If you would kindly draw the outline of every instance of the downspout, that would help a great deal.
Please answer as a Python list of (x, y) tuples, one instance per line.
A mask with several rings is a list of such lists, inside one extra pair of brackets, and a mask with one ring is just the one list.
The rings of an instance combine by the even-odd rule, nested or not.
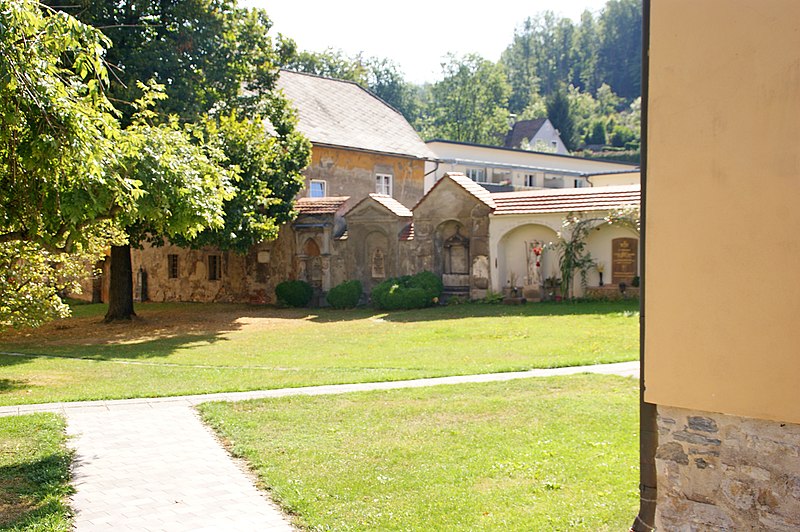
[[(435, 162), (435, 167), (431, 171), (424, 174), (423, 177), (423, 186), (424, 188), (425, 179), (428, 175), (433, 174), (438, 171), (440, 164), (440, 160), (436, 159), (431, 162)], [(428, 160), (430, 159), (426, 159), (424, 160)]]
[(657, 476), (655, 457), (658, 444), (657, 410), (655, 404), (645, 402), (645, 369), (646, 365), (645, 336), (646, 260), (645, 248), (646, 244), (647, 179), (649, 81), (649, 55), (651, 0), (643, 0), (642, 81), (642, 110), (641, 125), (642, 152), (641, 169), (642, 197), (640, 251), (642, 258), (640, 304), (640, 389), (639, 399), (640, 423), (640, 480), (639, 484), (640, 500), (640, 508), (629, 532), (649, 532), (655, 530), (655, 521), (657, 494)]

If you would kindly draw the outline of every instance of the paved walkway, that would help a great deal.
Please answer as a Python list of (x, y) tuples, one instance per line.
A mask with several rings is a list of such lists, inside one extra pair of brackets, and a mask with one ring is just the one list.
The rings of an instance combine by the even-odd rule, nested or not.
[(636, 377), (639, 373), (639, 362), (622, 363), (492, 374), (474, 375), (375, 383), (352, 384), (158, 398), (62, 403), (0, 407), (0, 416), (46, 411), (65, 414), (76, 453), (73, 475), (76, 491), (71, 504), (76, 513), (75, 524), (77, 532), (108, 530), (123, 531), (182, 531), (186, 530), (289, 531), (294, 530), (288, 521), (263, 493), (256, 489), (250, 476), (232, 460), (210, 431), (200, 421), (192, 406), (212, 400), (233, 401), (294, 395), (317, 395), (462, 383), (500, 381), (543, 376), (566, 375), (586, 372)]

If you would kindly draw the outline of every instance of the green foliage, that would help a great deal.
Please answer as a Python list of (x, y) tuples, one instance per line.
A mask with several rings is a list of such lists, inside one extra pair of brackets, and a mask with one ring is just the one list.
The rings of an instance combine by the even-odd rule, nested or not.
[(332, 288), (327, 294), (326, 299), (330, 306), (337, 309), (355, 308), (358, 304), (363, 292), (363, 288), (361, 282), (357, 280), (351, 280), (340, 284)]
[(559, 268), (562, 280), (560, 288), (561, 296), (565, 298), (572, 297), (571, 293), (575, 271), (580, 272), (582, 284), (585, 288), (588, 272), (596, 265), (590, 254), (586, 249), (586, 240), (591, 229), (597, 225), (598, 220), (584, 218), (570, 213), (562, 224), (563, 228), (559, 235), (558, 241), (551, 245), (559, 253)]
[(414, 275), (387, 279), (374, 287), (371, 294), (372, 301), (376, 308), (388, 310), (423, 308), (437, 304), (443, 290), (442, 280), (436, 275), (428, 271), (424, 271)]
[(301, 280), (290, 280), (279, 283), (276, 287), (275, 291), (278, 301), (282, 304), (292, 307), (307, 307), (313, 296), (313, 287), (308, 283)]
[(604, 145), (606, 142), (606, 137), (605, 126), (602, 120), (594, 120), (591, 125), (588, 133), (584, 138), (584, 143), (594, 145)]
[(475, 54), (460, 57), (450, 54), (442, 65), (444, 78), (431, 88), (431, 99), (427, 112), (429, 122), (423, 128), (423, 135), (427, 138), (439, 138), (455, 141), (495, 145), (501, 144), (508, 129), (508, 112), (507, 105), (510, 88), (502, 67)]
[(50, 10), (31, 0), (0, 0), (0, 170), (0, 242), (33, 241), (51, 250), (79, 250), (93, 234), (96, 222), (113, 216), (138, 195), (137, 183), (107, 170), (117, 162), (116, 140), (119, 134), (119, 127), (113, 115), (115, 111), (103, 92), (108, 75), (104, 65), (103, 53), (109, 42), (100, 32), (68, 16)]
[(575, 149), (575, 134), (574, 119), (571, 111), (570, 102), (563, 88), (553, 93), (547, 100), (546, 104), (547, 108), (547, 115), (554, 127), (559, 131), (561, 139), (569, 150)]
[(609, 137), (609, 143), (614, 147), (623, 148), (629, 143), (635, 140), (637, 136), (633, 131), (623, 126), (615, 125)]
[(177, 238), (175, 243), (197, 247), (210, 245), (243, 253), (256, 243), (277, 238), (279, 227), (294, 218), (292, 201), (303, 186), (302, 171), (310, 161), (310, 143), (295, 129), (296, 117), (283, 99), (277, 99), (271, 107), (270, 121), (276, 134), (271, 135), (265, 130), (262, 119), (242, 117), (234, 111), (209, 118), (204, 122), (208, 143), (227, 157), (226, 166), (237, 170), (237, 174), (230, 184), (236, 195), (223, 199), (224, 225), (217, 227), (207, 227), (194, 238)]

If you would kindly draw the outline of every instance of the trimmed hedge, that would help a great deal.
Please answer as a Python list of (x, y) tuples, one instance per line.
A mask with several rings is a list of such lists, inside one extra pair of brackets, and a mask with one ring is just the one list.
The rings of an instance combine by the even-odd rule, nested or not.
[(339, 309), (353, 308), (357, 306), (362, 294), (363, 290), (361, 282), (357, 280), (351, 280), (343, 283), (332, 288), (327, 294), (326, 299), (329, 305), (334, 308)]
[(414, 275), (387, 279), (373, 288), (371, 296), (374, 306), (379, 309), (390, 310), (410, 309), (428, 307), (437, 303), (443, 291), (443, 285), (441, 279), (430, 271), (425, 271)]
[(291, 280), (279, 283), (275, 289), (276, 296), (279, 302), (291, 307), (307, 307), (313, 296), (313, 287), (308, 283), (301, 280)]

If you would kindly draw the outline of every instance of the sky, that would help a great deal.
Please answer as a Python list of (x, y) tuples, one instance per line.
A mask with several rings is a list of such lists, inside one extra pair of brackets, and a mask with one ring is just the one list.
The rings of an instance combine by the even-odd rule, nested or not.
[(408, 81), (415, 83), (434, 82), (441, 78), (441, 64), (445, 55), (450, 52), (458, 54), (477, 53), (489, 60), (497, 61), (505, 48), (511, 43), (515, 29), (528, 17), (547, 10), (578, 21), (582, 12), (587, 9), (596, 14), (605, 4), (607, 0), (508, 0), (475, 2), (446, 0), (409, 0), (388, 2), (377, 0), (240, 0), (240, 5), (264, 8), (274, 24), (272, 31), (293, 39), (300, 50), (323, 51), (327, 48), (340, 49), (350, 56), (363, 51), (364, 55), (390, 59), (397, 63)]

